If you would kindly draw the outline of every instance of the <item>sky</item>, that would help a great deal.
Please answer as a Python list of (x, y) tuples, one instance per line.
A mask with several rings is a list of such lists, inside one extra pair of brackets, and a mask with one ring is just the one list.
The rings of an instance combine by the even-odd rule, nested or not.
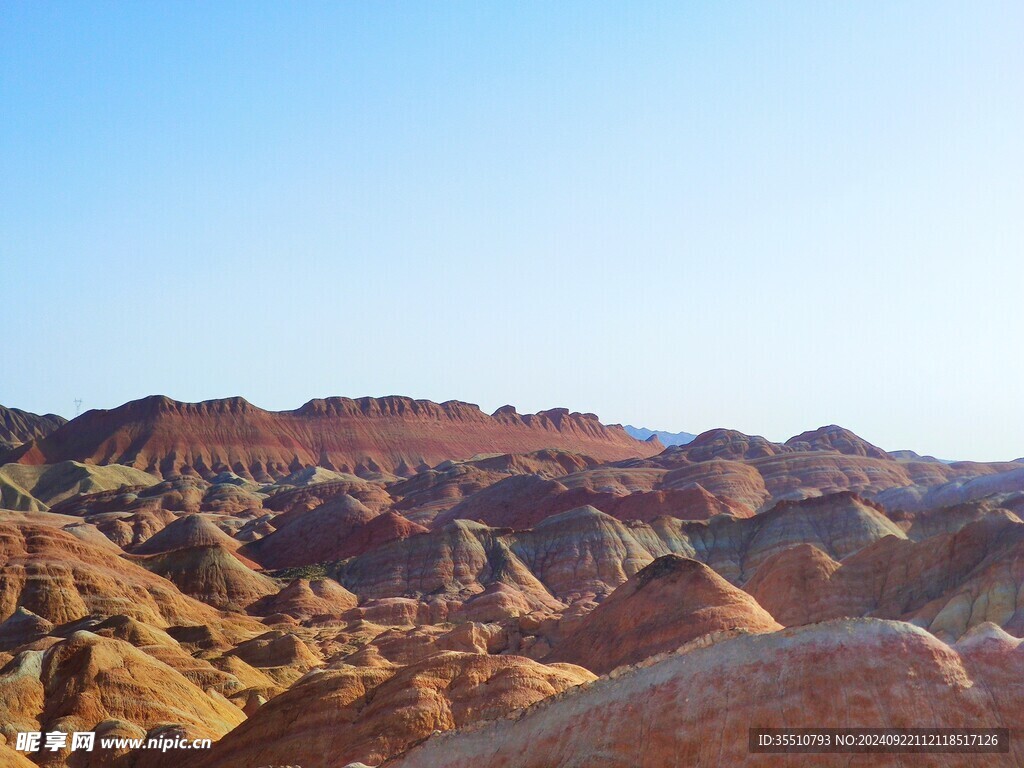
[(155, 392), (188, 401), (239, 395), (266, 409), (292, 409), (317, 396), (396, 395), (475, 402), (489, 412), (509, 402), (525, 413), (556, 406), (598, 414), (604, 421), (693, 433), (722, 425), (778, 440), (825, 424), (840, 423), (887, 450), (908, 448), (947, 458), (1003, 460), (1024, 456), (1024, 308), (1024, 4), (1017, 2), (800, 2), (86, 3), (3, 0), (0, 11), (0, 404), (42, 413), (111, 407)]

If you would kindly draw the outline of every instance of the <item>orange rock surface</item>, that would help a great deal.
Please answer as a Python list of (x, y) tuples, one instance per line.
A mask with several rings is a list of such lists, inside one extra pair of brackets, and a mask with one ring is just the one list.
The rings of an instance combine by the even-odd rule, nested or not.
[(490, 768), (609, 768), (674, 765), (839, 767), (853, 764), (893, 766), (914, 764), (907, 755), (879, 755), (860, 761), (848, 754), (760, 755), (748, 753), (748, 727), (820, 727), (824, 724), (851, 727), (975, 727), (999, 724), (1011, 728), (1010, 755), (931, 754), (918, 763), (931, 766), (1015, 765), (1024, 760), (1024, 688), (1020, 687), (1021, 648), (1011, 642), (988, 647), (986, 661), (973, 661), (971, 650), (952, 648), (925, 631), (905, 623), (861, 619), (831, 622), (763, 635), (742, 636), (711, 643), (697, 641), (683, 651), (547, 699), (518, 716), (447, 734), (437, 734), (386, 764), (390, 768), (475, 768), (484, 764)]
[(403, 668), (347, 667), (310, 673), (288, 691), (260, 708), (247, 722), (217, 743), (209, 756), (197, 768), (249, 768), (260, 765), (300, 765), (304, 768), (334, 768), (357, 760), (373, 765), (437, 731), (447, 730), (483, 720), (497, 718), (594, 678), (587, 671), (567, 665), (548, 666), (519, 657), (444, 652)]
[(114, 552), (84, 542), (68, 533), (51, 527), (0, 523), (0, 618), (7, 619), (20, 605), (54, 624), (63, 624), (93, 614), (107, 615), (125, 614), (160, 628), (170, 624), (217, 623), (219, 618), (213, 609), (182, 594), (174, 584), (124, 559)]
[(299, 578), (278, 592), (249, 605), (249, 612), (258, 615), (286, 614), (300, 620), (326, 616), (338, 617), (357, 606), (357, 597), (337, 583), (329, 579), (318, 579), (312, 580)]
[[(0, 727), (10, 744), (14, 742), (13, 733), (30, 730), (93, 731), (103, 722), (115, 720), (130, 724), (145, 731), (168, 722), (187, 725), (200, 735), (213, 738), (225, 733), (245, 719), (240, 710), (215, 691), (206, 692), (174, 669), (124, 641), (79, 631), (45, 651), (24, 651), (0, 671), (0, 702), (17, 701), (19, 706)], [(70, 750), (66, 749), (59, 754), (41, 753), (44, 764), (61, 765)]]

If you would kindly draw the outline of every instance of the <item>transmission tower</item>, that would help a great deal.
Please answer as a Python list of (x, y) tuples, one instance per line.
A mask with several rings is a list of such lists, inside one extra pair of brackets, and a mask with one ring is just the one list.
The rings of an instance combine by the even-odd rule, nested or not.
[(76, 408), (75, 416), (77, 417), (80, 414), (81, 406), (83, 402), (81, 398), (76, 398), (74, 401)]

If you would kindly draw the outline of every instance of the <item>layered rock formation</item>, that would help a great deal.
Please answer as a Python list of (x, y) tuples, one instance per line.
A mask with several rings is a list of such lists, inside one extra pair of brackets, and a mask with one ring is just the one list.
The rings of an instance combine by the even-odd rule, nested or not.
[[(53, 506), (51, 511), (85, 517), (106, 513), (149, 512), (161, 510), (192, 513), (204, 512), (233, 515), (262, 509), (267, 497), (256, 484), (232, 476), (218, 475), (213, 484), (195, 476), (179, 477), (149, 485), (123, 486), (115, 490), (90, 493), (69, 498)], [(115, 464), (107, 469), (129, 469)], [(151, 482), (155, 477), (139, 472)]]
[(531, 596), (533, 600), (551, 604), (554, 598), (607, 593), (654, 558), (629, 532), (622, 523), (593, 508), (586, 507), (546, 519), (531, 531), (513, 532), (463, 520), (455, 521), (430, 533), (391, 543), (338, 564), (329, 572), (360, 597), (420, 596), (441, 593), (464, 598), (483, 592), (488, 586), (499, 582)]
[(722, 513), (743, 517), (751, 516), (749, 508), (740, 504), (731, 504), (712, 495), (698, 484), (691, 484), (686, 488), (627, 492), (623, 490), (595, 490), (587, 481), (593, 478), (585, 477), (564, 478), (575, 487), (553, 479), (545, 479), (535, 475), (522, 475), (510, 477), (480, 491), (436, 517), (433, 522), (438, 525), (457, 519), (477, 520), (493, 527), (529, 528), (554, 515), (584, 506), (592, 506), (622, 521), (636, 520), (651, 521), (664, 515), (686, 520), (705, 520)]
[(72, 461), (66, 461), (57, 464), (37, 466), (9, 464), (0, 467), (0, 508), (24, 511), (44, 511), (81, 495), (122, 488), (127, 486), (137, 490), (141, 487), (152, 486), (158, 482), (158, 478), (141, 471), (121, 466), (91, 466)]
[(13, 448), (33, 440), (43, 438), (68, 422), (66, 419), (56, 414), (39, 415), (14, 408), (8, 408), (0, 405), (0, 450)]
[[(219, 742), (197, 768), (246, 768), (257, 765), (301, 764), (305, 768), (331, 768), (358, 761), (373, 765), (437, 731), (445, 731), (479, 721), (495, 719), (594, 678), (587, 671), (567, 665), (547, 666), (520, 657), (444, 652), (400, 669), (392, 667), (345, 667), (312, 673), (283, 694), (259, 709), (248, 721)], [(300, 720), (295, 717), (297, 710), (305, 714)]]
[(190, 471), (208, 478), (225, 471), (262, 480), (284, 477), (305, 467), (319, 467), (366, 476), (385, 474), (407, 475), (450, 459), (463, 459), (486, 453), (523, 453), (551, 447), (584, 453), (602, 460), (653, 455), (661, 445), (634, 440), (620, 426), (605, 426), (592, 414), (571, 413), (563, 408), (522, 416), (507, 406), (489, 416), (471, 404), (454, 401), (439, 403), (402, 397), (312, 400), (295, 411), (271, 412), (253, 406), (240, 397), (187, 404), (154, 395), (108, 411), (91, 410), (63, 427), (10, 456), (23, 464), (47, 464), (66, 460), (124, 464), (166, 477)]
[[(430, 738), (386, 764), (390, 768), (474, 768), (483, 764), (493, 768), (616, 768), (629, 765), (775, 765), (780, 756), (759, 757), (748, 752), (748, 727), (819, 727), (823, 724), (857, 727), (978, 727), (981, 723), (1008, 726), (1018, 735), (1024, 725), (1024, 689), (1017, 683), (1021, 649), (1013, 643), (989, 644), (984, 665), (977, 650), (951, 648), (925, 631), (903, 623), (851, 620), (724, 640), (709, 645), (696, 641), (692, 648), (544, 701), (517, 717)], [(926, 764), (934, 766), (1005, 765), (1024, 761), (1024, 745), (1012, 736), (1010, 755), (929, 754)], [(847, 766), (852, 755), (785, 755), (786, 766)], [(872, 756), (871, 765), (907, 765), (906, 755)]]
[[(216, 738), (245, 720), (240, 710), (215, 691), (204, 691), (175, 669), (126, 642), (85, 631), (78, 631), (44, 651), (31, 650), (20, 653), (0, 671), (0, 711), (16, 703), (16, 708), (4, 711), (0, 729), (10, 745), (14, 743), (16, 732), (59, 730), (63, 732), (102, 730), (102, 724), (117, 721), (143, 733), (169, 722), (185, 725), (198, 737)], [(41, 752), (38, 756), (43, 765), (64, 765), (71, 749), (66, 748), (58, 752)]]
[(255, 571), (226, 547), (218, 545), (188, 547), (159, 554), (133, 557), (134, 562), (175, 584), (182, 593), (221, 610), (242, 611), (260, 599), (277, 593), (280, 587), (271, 579)]
[(440, 593), (463, 597), (479, 593), (492, 584), (502, 583), (540, 599), (577, 600), (587, 596), (606, 595), (659, 556), (673, 553), (702, 561), (733, 583), (744, 583), (764, 560), (796, 543), (813, 543), (834, 558), (842, 558), (886, 536), (906, 539), (906, 533), (875, 507), (850, 493), (796, 502), (783, 502), (769, 512), (745, 520), (722, 514), (703, 522), (687, 522), (662, 516), (649, 524), (638, 521), (625, 523), (589, 506), (547, 517), (532, 529), (516, 531), (458, 519), (426, 534), (391, 543), (339, 563), (327, 571), (360, 597), (420, 596)]
[(806, 624), (844, 616), (873, 616), (883, 618), (903, 618), (930, 629), (937, 636), (952, 642), (981, 623), (991, 622), (1017, 634), (1024, 633), (1024, 523), (1005, 517), (993, 517), (968, 524), (957, 532), (943, 534), (918, 542), (888, 536), (856, 552), (839, 563), (818, 548), (805, 543), (781, 551), (765, 560), (744, 588), (786, 625)]
[(268, 616), (278, 614), (286, 615), (299, 620), (328, 617), (336, 619), (357, 606), (358, 598), (339, 584), (329, 579), (299, 579), (293, 581), (283, 589), (250, 605), (249, 612), (258, 615)]
[(139, 566), (126, 561), (115, 552), (93, 545), (57, 528), (41, 525), (0, 523), (0, 620), (7, 619), (20, 606), (55, 624), (62, 624), (94, 614), (106, 616), (125, 614), (157, 627), (203, 622), (220, 623), (212, 609), (184, 595), (171, 583)]
[[(698, 484), (723, 502), (746, 505), (753, 511), (764, 511), (779, 502), (849, 491), (882, 503), (887, 509), (917, 511), (975, 500), (994, 493), (1024, 493), (1024, 475), (1019, 474), (1022, 466), (1013, 462), (983, 464), (971, 462), (944, 463), (917, 458), (895, 458), (847, 430), (832, 426), (795, 436), (784, 445), (731, 430), (716, 429), (702, 434), (686, 446), (670, 448), (655, 457), (622, 461), (617, 464), (625, 473), (647, 472), (647, 489), (669, 489)], [(562, 481), (569, 486), (571, 478)]]
[(136, 555), (159, 554), (181, 549), (218, 546), (233, 551), (238, 549), (240, 544), (217, 526), (210, 518), (199, 514), (186, 514), (176, 518), (159, 531), (131, 550)]
[(362, 553), (393, 541), (402, 541), (418, 534), (425, 533), (427, 529), (393, 512), (377, 514), (350, 496), (342, 495), (308, 511), (292, 511), (275, 519), (276, 531), (243, 547), (243, 553), (268, 568), (282, 568), (339, 560)]
[(658, 559), (630, 578), (578, 624), (574, 631), (545, 658), (549, 662), (565, 661), (580, 665), (598, 674), (604, 674), (619, 666), (638, 662), (656, 654), (674, 650), (694, 639), (709, 634), (735, 629), (753, 633), (773, 632), (782, 628), (752, 597), (727, 582), (702, 563), (675, 555), (667, 555)]
[(808, 431), (793, 437), (786, 441), (785, 445), (796, 451), (811, 451), (820, 450), (833, 451), (847, 455), (865, 456), (874, 458), (885, 459), (890, 457), (885, 451), (864, 440), (849, 430), (836, 425), (829, 425), (816, 430)]

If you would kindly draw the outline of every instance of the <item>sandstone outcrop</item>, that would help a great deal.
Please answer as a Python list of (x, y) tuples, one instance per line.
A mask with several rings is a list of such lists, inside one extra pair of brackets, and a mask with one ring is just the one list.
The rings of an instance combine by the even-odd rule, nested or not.
[(47, 436), (24, 446), (9, 457), (26, 464), (52, 463), (67, 460), (124, 464), (165, 477), (192, 472), (208, 478), (225, 471), (262, 481), (285, 477), (306, 467), (317, 467), (362, 476), (409, 475), (449, 459), (465, 459), (485, 453), (521, 453), (550, 448), (568, 449), (604, 460), (651, 455), (662, 446), (635, 440), (619, 426), (605, 426), (592, 414), (571, 413), (562, 408), (521, 416), (508, 406), (488, 416), (476, 406), (454, 400), (440, 404), (402, 397), (312, 400), (294, 411), (270, 412), (253, 406), (240, 397), (186, 404), (154, 395), (110, 410), (91, 410)]
[(184, 595), (170, 582), (124, 559), (108, 549), (96, 547), (54, 527), (0, 523), (0, 620), (8, 618), (20, 606), (55, 624), (64, 624), (92, 614), (103, 616), (125, 614), (157, 627), (179, 624), (218, 623), (218, 617), (212, 609)]
[[(636, 765), (779, 765), (779, 755), (752, 756), (748, 751), (748, 727), (819, 727), (824, 723), (855, 727), (977, 727), (979, 723), (999, 723), (1018, 735), (1024, 723), (1024, 691), (1015, 678), (1021, 662), (1019, 647), (995, 643), (986, 664), (974, 663), (967, 649), (959, 653), (923, 630), (904, 623), (869, 620), (848, 620), (785, 630), (771, 634), (742, 636), (711, 643), (697, 641), (682, 651), (545, 700), (515, 717), (432, 737), (389, 762), (387, 768), (474, 768), (483, 764), (493, 768), (613, 768)], [(930, 754), (925, 764), (939, 766), (986, 765), (1016, 764), (1024, 760), (1024, 745), (1011, 736), (1011, 755)], [(786, 766), (847, 766), (851, 755), (786, 755)], [(906, 765), (906, 755), (873, 756), (870, 765)]]
[(765, 561), (744, 588), (786, 625), (813, 623), (839, 617), (872, 616), (882, 618), (902, 618), (929, 629), (939, 637), (953, 642), (975, 626), (990, 621), (1016, 634), (1024, 631), (1024, 523), (997, 517), (974, 521), (954, 533), (941, 534), (919, 542), (893, 537), (882, 538), (838, 563), (816, 547), (803, 544), (781, 551)]
[(288, 691), (262, 706), (246, 723), (218, 742), (200, 768), (249, 768), (256, 765), (280, 765), (299, 764), (306, 768), (332, 768), (358, 760), (372, 766), (433, 733), (504, 715), (594, 678), (587, 671), (567, 665), (548, 666), (519, 657), (443, 652), (404, 668), (348, 667), (312, 672)]
[(56, 464), (32, 466), (17, 464), (6, 464), (0, 467), (0, 508), (28, 511), (45, 511), (65, 500), (79, 495), (129, 486), (144, 486), (156, 484), (159, 479), (134, 468), (119, 466), (92, 466), (73, 461), (64, 461)]
[[(10, 744), (19, 730), (93, 731), (104, 721), (116, 720), (131, 724), (144, 730), (167, 723), (188, 725), (201, 735), (212, 738), (222, 735), (244, 720), (242, 712), (219, 694), (202, 690), (177, 671), (124, 641), (80, 630), (45, 651), (24, 651), (0, 671), (0, 702), (19, 702), (18, 714), (0, 724), (0, 728)], [(69, 750), (60, 753), (39, 753), (44, 764), (61, 765)]]
[(674, 650), (694, 639), (711, 633), (736, 630), (754, 633), (772, 632), (783, 628), (752, 597), (723, 579), (702, 563), (675, 555), (666, 555), (656, 560), (630, 578), (576, 625), (575, 630), (544, 659), (548, 662), (572, 662), (599, 674), (604, 674), (619, 666), (635, 663), (656, 654)]
[(13, 448), (32, 440), (45, 437), (68, 422), (65, 418), (55, 414), (40, 415), (15, 408), (0, 407), (0, 450)]
[(194, 546), (153, 555), (133, 556), (132, 561), (172, 582), (183, 593), (220, 610), (241, 611), (258, 600), (279, 591), (279, 586), (275, 581), (260, 573), (255, 572), (230, 549), (218, 544), (204, 546)]
[(319, 617), (337, 618), (357, 606), (358, 598), (332, 579), (299, 579), (294, 580), (278, 593), (267, 596), (249, 606), (249, 612), (256, 615), (284, 614), (299, 620), (307, 620)]

